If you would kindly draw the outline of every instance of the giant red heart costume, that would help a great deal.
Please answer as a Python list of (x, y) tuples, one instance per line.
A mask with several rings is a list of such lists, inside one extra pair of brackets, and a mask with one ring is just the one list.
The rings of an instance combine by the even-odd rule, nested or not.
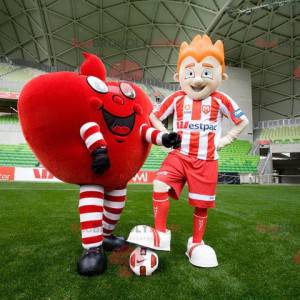
[[(120, 89), (118, 82), (106, 82), (109, 91), (104, 94), (97, 92), (89, 83), (88, 76), (94, 76), (104, 81), (106, 80), (106, 74), (104, 66), (100, 59), (94, 55), (85, 53), (86, 60), (81, 66), (79, 73), (71, 72), (61, 72), (45, 74), (30, 81), (24, 88), (21, 93), (18, 104), (19, 117), (25, 138), (40, 162), (56, 177), (66, 182), (76, 184), (97, 184), (110, 189), (114, 189), (126, 186), (127, 182), (136, 174), (143, 164), (149, 152), (151, 145), (141, 138), (139, 130), (143, 123), (149, 124), (149, 115), (152, 110), (152, 105), (146, 94), (136, 85), (131, 83), (136, 95), (135, 99), (131, 99), (125, 96)], [(92, 158), (79, 133), (82, 125), (87, 122), (94, 122), (98, 124), (107, 143), (108, 154), (111, 165), (109, 169), (100, 175), (94, 174), (91, 168)]]
[(79, 210), (82, 240), (82, 245), (86, 250), (80, 258), (77, 265), (77, 270), (81, 275), (90, 276), (103, 273), (106, 269), (107, 262), (103, 249), (109, 251), (122, 248), (125, 244), (125, 239), (121, 237), (116, 237), (113, 233), (122, 213), (126, 199), (126, 185), (142, 166), (150, 150), (151, 143), (168, 147), (176, 146), (179, 140), (177, 134), (162, 132), (150, 126), (149, 116), (152, 110), (152, 104), (144, 92), (136, 84), (121, 82), (106, 82), (106, 72), (103, 63), (96, 55), (84, 53), (86, 59), (80, 68), (80, 72), (61, 72), (42, 75), (30, 81), (21, 92), (18, 105), (19, 115), (24, 135), (28, 143), (39, 160), (54, 176), (66, 182), (80, 185)]

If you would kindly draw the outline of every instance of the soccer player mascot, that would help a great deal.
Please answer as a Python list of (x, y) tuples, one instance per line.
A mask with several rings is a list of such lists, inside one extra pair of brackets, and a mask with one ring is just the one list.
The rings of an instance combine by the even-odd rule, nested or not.
[[(186, 255), (193, 265), (200, 267), (214, 267), (218, 265), (216, 254), (212, 248), (204, 244), (203, 239), (207, 218), (207, 209), (215, 207), (215, 193), (218, 175), (218, 154), (217, 150), (231, 143), (247, 125), (248, 121), (245, 115), (234, 101), (227, 95), (217, 90), (222, 81), (228, 77), (224, 71), (225, 67), (223, 42), (219, 40), (214, 44), (207, 35), (196, 35), (190, 44), (183, 42), (180, 48), (177, 66), (178, 73), (174, 75), (175, 81), (179, 81), (181, 89), (168, 96), (162, 103), (159, 108), (150, 115), (150, 120), (155, 127), (161, 130), (166, 130), (161, 122), (173, 114), (173, 129), (181, 138), (181, 145), (169, 153), (157, 174), (153, 184), (153, 207), (155, 229), (145, 225), (138, 225), (130, 233), (128, 241), (153, 249), (170, 251), (171, 232), (167, 228), (167, 219), (169, 208), (169, 196), (177, 200), (186, 182), (188, 186), (188, 200), (190, 205), (194, 207), (193, 222), (193, 235), (188, 239)], [(235, 125), (225, 136), (221, 138), (221, 123), (223, 116), (229, 117)]]
[(55, 176), (63, 181), (80, 185), (80, 194), (79, 207), (82, 241), (82, 245), (85, 250), (78, 262), (78, 273), (89, 276), (103, 273), (108, 265), (104, 250), (112, 250), (120, 248), (125, 242), (124, 238), (112, 235), (124, 207), (126, 195), (126, 186), (129, 180), (136, 174), (143, 164), (150, 150), (151, 143), (171, 147), (178, 143), (178, 135), (174, 133), (165, 133), (150, 127), (149, 115), (152, 110), (152, 104), (144, 92), (136, 84), (125, 82), (107, 82), (104, 64), (97, 56), (85, 52), (85, 60), (80, 68), (80, 72), (61, 72), (45, 74), (31, 80), (22, 90), (18, 104), (19, 115), (24, 135), (28, 143), (41, 163)]

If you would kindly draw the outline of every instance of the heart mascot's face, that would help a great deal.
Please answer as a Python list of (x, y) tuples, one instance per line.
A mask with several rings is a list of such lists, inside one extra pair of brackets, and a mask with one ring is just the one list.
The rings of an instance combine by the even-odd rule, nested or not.
[[(105, 68), (101, 60), (97, 56), (84, 52), (85, 60), (81, 66), (79, 73), (71, 72), (59, 72), (42, 75), (31, 80), (22, 90), (18, 103), (18, 108), (21, 125), (25, 138), (40, 162), (56, 177), (66, 182), (77, 184), (97, 184), (112, 189), (124, 187), (129, 180), (136, 174), (143, 164), (150, 150), (150, 145), (141, 138), (139, 130), (143, 123), (149, 124), (149, 115), (152, 110), (152, 105), (146, 94), (136, 84), (125, 82), (107, 82)], [(102, 133), (107, 143), (108, 154), (111, 164), (110, 168), (100, 175), (94, 174), (91, 168), (92, 158), (80, 135), (80, 127), (87, 122), (96, 122), (100, 127)]]

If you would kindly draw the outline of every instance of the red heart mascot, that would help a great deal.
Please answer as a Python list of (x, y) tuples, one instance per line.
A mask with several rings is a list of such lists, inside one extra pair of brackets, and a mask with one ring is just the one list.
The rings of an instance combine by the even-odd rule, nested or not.
[(136, 174), (143, 164), (150, 150), (151, 143), (168, 147), (176, 146), (179, 142), (177, 134), (162, 132), (150, 127), (149, 115), (152, 110), (152, 105), (148, 97), (137, 85), (127, 82), (106, 82), (106, 71), (103, 63), (97, 56), (84, 52), (85, 60), (80, 68), (80, 72), (61, 72), (45, 74), (31, 80), (24, 88), (21, 93), (18, 104), (19, 115), (23, 132), (26, 140), (41, 163), (56, 177), (66, 182), (80, 185), (80, 192), (79, 209), (83, 247), (85, 251), (78, 261), (78, 273), (89, 276), (103, 273), (108, 265), (104, 251), (119, 249), (124, 245), (126, 239), (112, 235), (124, 207), (126, 198), (126, 187), (129, 180)]

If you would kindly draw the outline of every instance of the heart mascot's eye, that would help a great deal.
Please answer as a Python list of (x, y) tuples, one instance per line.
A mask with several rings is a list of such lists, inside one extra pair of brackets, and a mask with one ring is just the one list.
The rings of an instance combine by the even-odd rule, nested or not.
[(108, 88), (104, 81), (94, 76), (88, 76), (87, 79), (87, 81), (89, 84), (95, 91), (103, 94), (108, 92)]
[(121, 82), (120, 85), (121, 92), (128, 98), (133, 99), (135, 99), (136, 95), (135, 91), (132, 86), (128, 83), (124, 82)]

